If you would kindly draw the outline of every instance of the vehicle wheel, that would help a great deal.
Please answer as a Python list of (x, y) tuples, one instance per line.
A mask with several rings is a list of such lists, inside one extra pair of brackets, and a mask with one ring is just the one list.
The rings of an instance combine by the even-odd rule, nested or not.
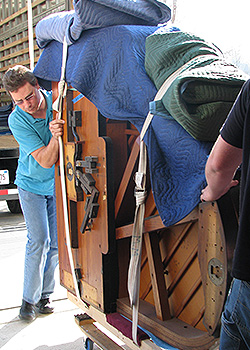
[(94, 343), (90, 338), (86, 338), (84, 341), (83, 339), (84, 343), (85, 350), (93, 350)]
[(22, 213), (22, 212), (19, 200), (7, 200), (7, 205), (11, 213), (18, 214), (18, 213)]

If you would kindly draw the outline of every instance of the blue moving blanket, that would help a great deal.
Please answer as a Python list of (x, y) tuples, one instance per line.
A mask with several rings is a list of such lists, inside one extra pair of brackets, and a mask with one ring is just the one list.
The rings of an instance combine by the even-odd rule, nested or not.
[[(66, 70), (66, 81), (95, 104), (103, 116), (107, 118), (130, 121), (140, 131), (149, 110), (149, 106), (157, 91), (155, 86), (146, 73), (144, 66), (146, 37), (153, 33), (158, 28), (154, 26), (120, 25), (84, 31), (78, 41), (69, 46)], [(212, 145), (210, 142), (204, 142), (193, 139), (170, 115), (168, 118), (155, 115), (147, 133), (145, 139), (148, 151), (151, 182), (156, 205), (164, 225), (169, 226), (177, 222), (191, 212), (198, 203), (201, 190), (205, 185), (204, 170), (207, 157)], [(35, 75), (40, 79), (40, 84), (53, 81), (59, 81), (61, 73), (62, 44), (56, 41), (51, 41), (44, 49), (34, 71)], [(167, 27), (168, 31), (175, 31), (177, 28)], [(155, 104), (151, 104), (152, 109)]]

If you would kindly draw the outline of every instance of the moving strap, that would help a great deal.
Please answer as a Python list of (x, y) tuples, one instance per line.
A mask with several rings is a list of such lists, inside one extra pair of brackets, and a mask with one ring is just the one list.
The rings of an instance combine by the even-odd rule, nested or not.
[[(145, 202), (147, 195), (145, 186), (146, 182), (147, 154), (146, 146), (143, 140), (147, 130), (153, 118), (153, 114), (149, 112), (146, 118), (140, 134), (140, 150), (138, 170), (135, 175), (135, 193), (136, 205), (133, 228), (131, 246), (131, 255), (128, 273), (128, 289), (130, 301), (132, 308), (132, 334), (133, 340), (138, 346), (137, 339), (137, 329), (138, 323), (139, 301), (140, 278), (141, 260), (142, 236), (144, 219), (145, 207)], [(181, 72), (191, 65), (196, 62), (197, 58), (196, 56), (178, 69), (167, 78), (155, 96), (154, 101), (161, 100), (168, 89)], [(207, 59), (211, 59), (211, 55), (207, 55)], [(213, 60), (214, 56), (212, 56)]]
[[(64, 220), (65, 228), (66, 242), (70, 265), (72, 277), (76, 295), (79, 300), (80, 298), (80, 293), (76, 277), (74, 263), (71, 246), (70, 233), (69, 225), (68, 208), (67, 200), (66, 183), (65, 176), (64, 157), (64, 153), (63, 142), (62, 137), (59, 137), (59, 156), (60, 162), (59, 164), (60, 170), (61, 188), (62, 192), (63, 206)], [(67, 84), (65, 80), (65, 75), (67, 56), (68, 46), (66, 41), (66, 37), (64, 37), (63, 50), (62, 64), (61, 71), (61, 76), (60, 80), (58, 84), (58, 93), (59, 93), (58, 97), (53, 104), (53, 108), (58, 114), (58, 119), (62, 119), (63, 107), (63, 100), (66, 95), (67, 89)]]

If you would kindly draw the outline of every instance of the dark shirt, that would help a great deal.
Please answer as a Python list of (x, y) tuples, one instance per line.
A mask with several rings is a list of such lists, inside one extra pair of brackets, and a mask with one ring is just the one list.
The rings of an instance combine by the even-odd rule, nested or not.
[(240, 204), (240, 212), (239, 227), (234, 255), (232, 271), (232, 276), (242, 280), (250, 281), (250, 163), (250, 103), (250, 79), (244, 85), (232, 109), (229, 114), (227, 119), (221, 131), (222, 138), (228, 143), (239, 148), (243, 148), (243, 158), (241, 170)]

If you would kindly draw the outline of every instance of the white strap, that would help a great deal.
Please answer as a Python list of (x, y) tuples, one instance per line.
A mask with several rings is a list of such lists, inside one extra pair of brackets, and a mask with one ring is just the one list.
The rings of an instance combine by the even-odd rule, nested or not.
[(59, 113), (59, 119), (61, 119), (62, 113), (62, 101), (63, 99), (66, 95), (67, 89), (67, 85), (65, 79), (66, 66), (67, 58), (68, 47), (66, 39), (66, 35), (64, 38), (63, 47), (62, 63), (61, 70), (61, 76), (60, 80), (58, 84), (58, 97), (54, 102), (52, 108)]
[[(66, 241), (67, 248), (72, 277), (77, 298), (80, 299), (80, 294), (78, 284), (76, 279), (74, 263), (71, 246), (70, 233), (69, 225), (68, 208), (66, 186), (66, 182), (64, 160), (64, 150), (62, 137), (59, 137), (59, 160), (60, 174), (62, 195), (64, 220)], [(63, 108), (62, 103), (63, 105), (63, 100), (66, 95), (67, 89), (67, 85), (65, 81), (65, 75), (67, 56), (67, 50), (68, 46), (66, 41), (66, 37), (64, 37), (63, 48), (63, 52), (61, 72), (61, 78), (58, 84), (58, 93), (59, 93), (58, 97), (53, 104), (53, 109), (58, 112), (58, 119), (62, 119)]]
[[(153, 118), (153, 114), (149, 112), (146, 118), (140, 134), (140, 154), (139, 158), (138, 171), (135, 175), (135, 189), (136, 205), (133, 228), (131, 246), (131, 255), (128, 274), (128, 289), (130, 301), (133, 310), (132, 315), (132, 334), (133, 340), (138, 346), (137, 339), (138, 315), (139, 309), (139, 295), (140, 281), (141, 257), (142, 237), (144, 218), (145, 208), (146, 192), (145, 187), (146, 179), (147, 153), (146, 146), (143, 139), (148, 128)], [(173, 82), (181, 72), (196, 61), (198, 57), (206, 59), (216, 59), (216, 55), (200, 55), (190, 60), (178, 69), (167, 78), (155, 96), (154, 101), (157, 101), (161, 99), (167, 91)]]
[(173, 23), (175, 22), (177, 9), (177, 0), (173, 0), (173, 4), (172, 9), (171, 13), (172, 11), (171, 22)]
[[(162, 98), (170, 87), (173, 82), (178, 76), (184, 70), (189, 66), (193, 64), (197, 59), (202, 57), (207, 60), (211, 59), (215, 59), (218, 57), (215, 55), (200, 55), (193, 58), (179, 68), (168, 77), (162, 85), (155, 96), (154, 101), (158, 101), (162, 99)], [(140, 135), (142, 141), (148, 128), (153, 118), (153, 115), (149, 112), (144, 122)]]
[(135, 175), (135, 179), (136, 187), (135, 185), (136, 208), (133, 229), (131, 245), (131, 256), (128, 274), (128, 289), (130, 300), (133, 310), (132, 321), (133, 319), (132, 328), (132, 336), (134, 341), (138, 346), (137, 339), (138, 311), (139, 305), (139, 291), (140, 279), (141, 257), (142, 235), (143, 224), (145, 211), (145, 201), (147, 193), (145, 188), (146, 180), (147, 155), (146, 146), (144, 141), (140, 141), (140, 155), (138, 171)]

